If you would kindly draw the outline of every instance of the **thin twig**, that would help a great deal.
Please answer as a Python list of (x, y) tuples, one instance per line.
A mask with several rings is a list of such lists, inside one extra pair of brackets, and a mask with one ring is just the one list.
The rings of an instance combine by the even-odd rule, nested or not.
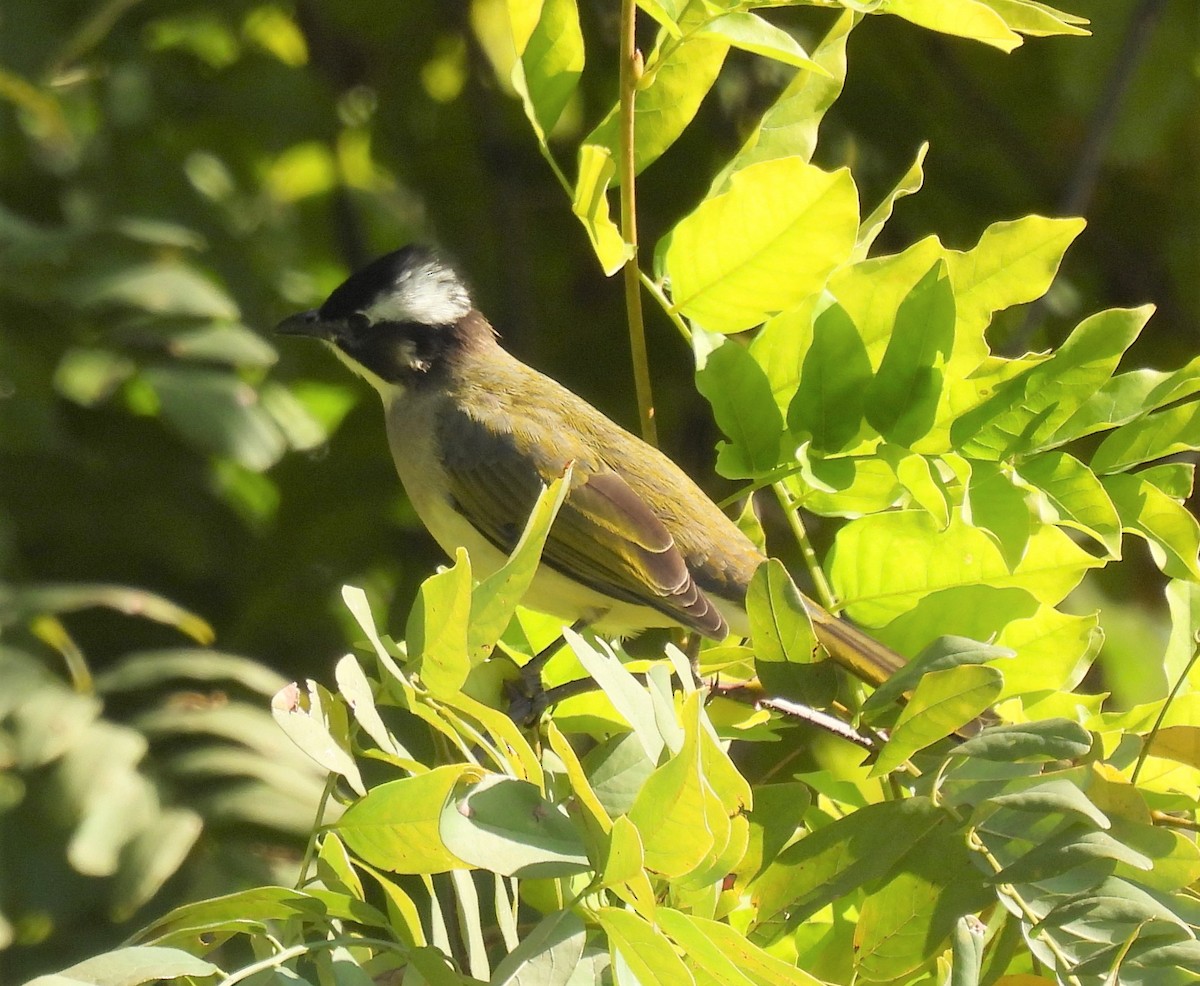
[(619, 119), (620, 125), (620, 179), (621, 234), (631, 250), (623, 271), (632, 360), (642, 436), (649, 444), (658, 445), (641, 302), (636, 215), (635, 119), (634, 106), (637, 86), (643, 70), (642, 57), (636, 46), (636, 0), (621, 0), (621, 39), (619, 73), (620, 99)]
[(1149, 754), (1154, 740), (1161, 728), (1166, 715), (1172, 703), (1200, 656), (1200, 648), (1194, 648), (1191, 657), (1181, 672), (1163, 703), (1149, 732), (1146, 736), (1131, 776), (1130, 783), (1136, 785), (1139, 776)]

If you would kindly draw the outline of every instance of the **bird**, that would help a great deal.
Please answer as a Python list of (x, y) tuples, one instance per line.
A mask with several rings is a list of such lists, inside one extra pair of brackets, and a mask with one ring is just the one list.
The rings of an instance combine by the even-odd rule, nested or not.
[[(541, 489), (570, 470), (569, 489), (547, 537), (538, 569), (523, 601), (527, 606), (608, 636), (629, 637), (651, 627), (681, 627), (714, 640), (750, 634), (745, 602), (750, 581), (766, 557), (688, 475), (664, 453), (624, 429), (563, 385), (518, 360), (500, 345), (497, 331), (476, 307), (461, 275), (438, 253), (422, 244), (411, 244), (380, 257), (352, 274), (317, 308), (292, 315), (277, 325), (277, 333), (321, 339), (349, 369), (366, 380), (382, 398), (389, 446), (399, 478), (418, 517), (450, 558), (460, 546), (468, 551), (474, 575), (481, 579), (498, 569), (514, 549)], [(871, 684), (879, 684), (905, 664), (905, 658), (807, 596), (799, 594), (819, 642), (834, 660)]]

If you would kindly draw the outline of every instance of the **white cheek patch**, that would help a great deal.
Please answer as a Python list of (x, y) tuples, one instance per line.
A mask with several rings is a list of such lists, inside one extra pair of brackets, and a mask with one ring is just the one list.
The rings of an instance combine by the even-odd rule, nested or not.
[(374, 325), (383, 322), (414, 322), (426, 325), (447, 325), (458, 321), (471, 310), (471, 301), (465, 288), (453, 272), (436, 263), (426, 263), (405, 271), (390, 291), (379, 298), (363, 312)]

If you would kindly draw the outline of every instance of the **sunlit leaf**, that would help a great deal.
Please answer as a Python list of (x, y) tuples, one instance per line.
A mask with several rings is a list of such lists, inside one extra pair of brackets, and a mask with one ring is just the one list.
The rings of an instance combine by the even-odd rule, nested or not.
[(856, 192), (848, 171), (824, 172), (796, 156), (756, 163), (733, 174), (728, 190), (708, 199), (674, 228), (665, 254), (674, 307), (713, 331), (734, 332), (749, 328), (818, 291), (833, 268), (848, 256), (856, 235), (858, 221)]
[(824, 76), (830, 76), (825, 67), (808, 55), (800, 44), (788, 33), (755, 14), (748, 11), (738, 11), (721, 15), (706, 22), (696, 33), (703, 35), (714, 35), (726, 41), (732, 46)]
[(439, 830), (446, 850), (469, 864), (505, 875), (525, 877), (566, 876), (587, 871), (589, 864), (580, 834), (562, 806), (549, 803), (532, 783), (491, 774), (474, 783), (467, 789), (453, 792), (442, 807)]
[(763, 115), (736, 155), (713, 181), (710, 192), (724, 190), (732, 173), (757, 162), (794, 155), (810, 161), (816, 146), (818, 126), (825, 112), (840, 95), (846, 73), (846, 44), (849, 32), (862, 16), (848, 10), (842, 13), (813, 52), (812, 59), (821, 71), (799, 70), (773, 104)]
[(1010, 51), (1022, 43), (1021, 36), (1013, 32), (996, 12), (979, 0), (962, 0), (949, 6), (939, 0), (889, 0), (886, 11), (928, 29), (979, 41), (1005, 51)]
[(423, 681), (434, 695), (457, 693), (462, 686), (469, 670), (469, 630), (472, 599), (471, 567), (465, 549), (459, 548), (454, 566), (425, 579), (410, 612), (406, 634), (411, 654), (419, 660), (419, 672)]
[(1194, 401), (1141, 417), (1117, 429), (1107, 436), (1093, 455), (1090, 465), (1093, 471), (1102, 474), (1121, 472), (1141, 463), (1155, 460), (1176, 453), (1200, 448), (1200, 402)]
[(387, 871), (401, 873), (437, 873), (467, 865), (448, 850), (438, 831), (443, 807), (459, 779), (479, 778), (479, 772), (465, 764), (450, 764), (437, 767), (421, 775), (383, 783), (372, 788), (367, 795), (349, 806), (336, 826), (336, 830), (348, 847), (367, 862)]
[[(1049, 359), (1001, 387), (992, 398), (954, 423), (950, 431), (953, 442), (964, 454), (984, 458), (999, 458), (1042, 448), (1063, 423), (1111, 377), (1123, 353), (1137, 337), (1153, 310), (1148, 306), (1137, 309), (1112, 309), (1083, 320)], [(1093, 459), (1093, 469), (1100, 472), (1113, 471), (1097, 467)]]
[(541, 140), (552, 130), (574, 92), (583, 69), (585, 53), (575, 0), (541, 0), (535, 3), (507, 3), (513, 39), (518, 58), (513, 67), (512, 84), (522, 98), (530, 121)]
[[(603, 907), (598, 910), (596, 915), (602, 928), (608, 937), (614, 963), (623, 962), (641, 986), (694, 986), (695, 980), (662, 933), (633, 912), (611, 907)], [(618, 972), (617, 982), (625, 982)]]
[(799, 592), (783, 564), (777, 559), (770, 559), (756, 570), (747, 593), (746, 605), (757, 660), (772, 662), (812, 663), (818, 655), (817, 640)]
[[(644, 73), (639, 81), (634, 104), (634, 165), (639, 174), (662, 155), (679, 137), (694, 118), (703, 100), (716, 81), (730, 45), (721, 38), (690, 32), (681, 37), (664, 35), (646, 61)], [(615, 106), (585, 139), (584, 144), (597, 144), (608, 149), (614, 160), (620, 156), (619, 127), (619, 106)], [(699, 5), (688, 6), (687, 22), (703, 19)]]
[(203, 978), (222, 974), (218, 967), (181, 949), (156, 946), (128, 946), (104, 953), (69, 967), (56, 975), (41, 976), (30, 981), (26, 986), (67, 986), (71, 984), (98, 986), (140, 986), (144, 983), (157, 982), (185, 977)]
[(950, 735), (969, 723), (988, 708), (1001, 692), (1003, 675), (993, 667), (974, 665), (929, 672), (920, 679), (911, 698), (902, 711), (890, 738), (884, 747), (871, 771), (871, 776), (879, 776), (893, 770), (915, 753)]
[(1061, 452), (1049, 452), (1024, 460), (1019, 468), (1021, 477), (1037, 486), (1058, 514), (1057, 522), (1080, 530), (1094, 537), (1105, 546), (1111, 556), (1120, 557), (1120, 517), (1103, 485), (1091, 470), (1076, 458)]
[(1169, 578), (1200, 580), (1200, 524), (1188, 509), (1139, 476), (1127, 474), (1103, 476), (1103, 488), (1111, 498), (1121, 519), (1122, 528), (1146, 539), (1155, 562)]
[(872, 368), (861, 336), (843, 308), (835, 303), (824, 309), (812, 325), (810, 342), (803, 354), (798, 383), (787, 410), (787, 425), (794, 437), (811, 436), (812, 449), (836, 453), (851, 444), (859, 433), (862, 422), (865, 397), (872, 379)]
[(622, 267), (632, 254), (632, 248), (625, 241), (611, 216), (607, 192), (616, 172), (611, 149), (592, 143), (585, 143), (580, 146), (578, 174), (572, 201), (572, 210), (584, 226), (604, 273), (610, 276)]

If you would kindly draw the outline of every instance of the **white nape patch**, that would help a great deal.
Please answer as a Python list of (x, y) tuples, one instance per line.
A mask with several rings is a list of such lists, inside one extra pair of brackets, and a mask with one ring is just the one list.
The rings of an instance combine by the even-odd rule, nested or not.
[(374, 325), (383, 322), (413, 322), (425, 325), (448, 325), (456, 322), (470, 312), (472, 305), (467, 290), (455, 273), (435, 260), (426, 260), (404, 270), (392, 287), (379, 296), (363, 313)]

